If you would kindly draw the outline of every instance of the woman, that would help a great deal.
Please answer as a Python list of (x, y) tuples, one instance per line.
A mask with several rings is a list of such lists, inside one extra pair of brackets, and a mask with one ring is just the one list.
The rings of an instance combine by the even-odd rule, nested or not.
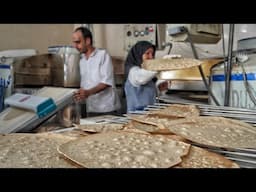
[(156, 101), (157, 91), (163, 91), (168, 89), (168, 81), (162, 82), (156, 85), (157, 78), (155, 77), (158, 72), (150, 71), (141, 68), (141, 64), (146, 60), (154, 58), (156, 49), (154, 45), (149, 42), (145, 41), (139, 41), (132, 47), (128, 54), (127, 58), (125, 62), (125, 75), (126, 79), (125, 84), (125, 90), (127, 106), (127, 113), (138, 110), (142, 110), (148, 105), (154, 104)]

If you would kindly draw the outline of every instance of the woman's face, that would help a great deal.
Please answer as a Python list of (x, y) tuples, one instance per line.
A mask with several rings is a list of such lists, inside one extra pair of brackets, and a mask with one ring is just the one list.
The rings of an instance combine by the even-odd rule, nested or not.
[(151, 46), (151, 48), (147, 49), (143, 55), (142, 54), (142, 59), (143, 61), (151, 59), (155, 58), (154, 57), (154, 50)]

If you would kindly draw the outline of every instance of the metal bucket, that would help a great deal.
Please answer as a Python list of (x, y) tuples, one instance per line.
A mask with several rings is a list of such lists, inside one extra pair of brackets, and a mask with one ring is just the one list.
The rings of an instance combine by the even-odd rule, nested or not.
[(59, 111), (58, 111), (57, 116), (58, 122), (62, 125), (60, 126), (67, 127), (72, 127), (74, 123), (75, 124), (80, 124), (81, 112), (80, 104), (78, 103), (72, 102), (72, 103), (65, 107)]
[(68, 46), (50, 46), (52, 47), (48, 47), (48, 52), (54, 54), (59, 54), (63, 61), (62, 65), (57, 67), (53, 69), (53, 77), (54, 75), (53, 85), (57, 86), (68, 87), (80, 87), (80, 70), (79, 68), (80, 54), (74, 47)]

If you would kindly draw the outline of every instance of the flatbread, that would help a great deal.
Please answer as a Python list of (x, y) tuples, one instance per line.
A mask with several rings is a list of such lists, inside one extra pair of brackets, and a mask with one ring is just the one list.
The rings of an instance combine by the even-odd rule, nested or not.
[(41, 133), (48, 132), (56, 130), (63, 129), (63, 127), (60, 127), (59, 123), (51, 123), (47, 124), (40, 126), (32, 131), (35, 133)]
[(153, 71), (167, 71), (181, 69), (185, 69), (201, 65), (203, 62), (199, 60), (187, 58), (168, 58), (164, 59), (160, 58), (162, 59), (157, 59), (145, 60), (142, 64), (142, 68)]
[(162, 136), (154, 136), (146, 134), (131, 133), (123, 131), (113, 132), (95, 134), (63, 144), (58, 149), (60, 153), (77, 163), (85, 167), (92, 168), (166, 168), (171, 167), (181, 162), (181, 157), (188, 153), (190, 145), (182, 142), (173, 140)]
[(174, 134), (170, 134), (172, 135), (166, 135), (164, 136), (174, 140), (179, 141), (186, 142), (184, 143), (189, 143), (189, 141), (182, 137)]
[(106, 123), (108, 124), (88, 124), (80, 125), (76, 125), (76, 127), (84, 131), (96, 133), (111, 131), (122, 130), (124, 127), (124, 125), (122, 124), (108, 123), (110, 124)]
[(256, 148), (256, 135), (255, 128), (246, 123), (245, 127), (244, 124), (237, 120), (221, 117), (203, 116), (199, 116), (201, 117), (185, 118), (177, 120), (167, 121), (163, 122), (163, 126), (169, 129), (172, 133), (176, 134), (196, 143), (214, 147), (233, 148)]
[(169, 106), (163, 109), (162, 109), (155, 111), (150, 111), (150, 114), (161, 115), (166, 117), (170, 116), (171, 117), (184, 117), (199, 116), (200, 114), (200, 110), (194, 105), (187, 105), (177, 104), (173, 104)]
[(78, 138), (86, 136), (90, 134), (91, 133), (87, 133), (82, 130), (79, 130), (75, 129), (77, 130), (73, 130), (62, 132), (58, 132), (55, 134), (60, 134), (61, 135), (73, 137)]
[[(131, 114), (133, 115), (128, 115), (129, 119), (139, 122), (147, 124), (150, 124), (159, 128), (160, 129), (165, 129), (163, 124), (169, 122), (169, 121), (168, 117), (164, 117), (162, 118), (157, 115), (151, 115), (153, 116), (147, 115), (137, 115)], [(177, 119), (176, 117), (175, 119)]]
[[(166, 125), (168, 126), (170, 122), (175, 121), (173, 120), (181, 119), (178, 117), (174, 117), (162, 115), (154, 114), (150, 114), (146, 115), (129, 115), (129, 118), (132, 120), (139, 122), (153, 125), (159, 128), (160, 129), (166, 130), (167, 129)], [(170, 133), (175, 134), (170, 130), (169, 128)]]
[(239, 165), (232, 161), (227, 159), (223, 156), (216, 153), (210, 152), (206, 150), (195, 146), (191, 146), (188, 155), (182, 157), (182, 162), (178, 165), (173, 168), (239, 168)]
[(144, 134), (151, 134), (149, 132), (143, 131), (135, 128), (129, 127), (129, 122), (124, 128), (122, 131), (135, 133)]
[(170, 133), (169, 129), (160, 129), (158, 126), (146, 123), (139, 122), (134, 120), (131, 120), (128, 124), (127, 126), (144, 131), (154, 134), (168, 134)]
[(57, 148), (58, 145), (65, 143), (74, 139), (73, 137), (64, 136), (55, 134), (44, 133), (40, 134), (33, 134), (13, 133), (15, 134), (0, 135), (0, 168), (75, 168), (77, 167), (61, 157), (58, 153)]

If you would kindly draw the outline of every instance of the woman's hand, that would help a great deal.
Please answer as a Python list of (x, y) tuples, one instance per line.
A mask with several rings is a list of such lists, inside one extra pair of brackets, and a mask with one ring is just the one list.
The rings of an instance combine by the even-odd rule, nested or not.
[(158, 85), (158, 87), (159, 91), (163, 91), (168, 90), (169, 84), (171, 82), (165, 81), (161, 83)]

